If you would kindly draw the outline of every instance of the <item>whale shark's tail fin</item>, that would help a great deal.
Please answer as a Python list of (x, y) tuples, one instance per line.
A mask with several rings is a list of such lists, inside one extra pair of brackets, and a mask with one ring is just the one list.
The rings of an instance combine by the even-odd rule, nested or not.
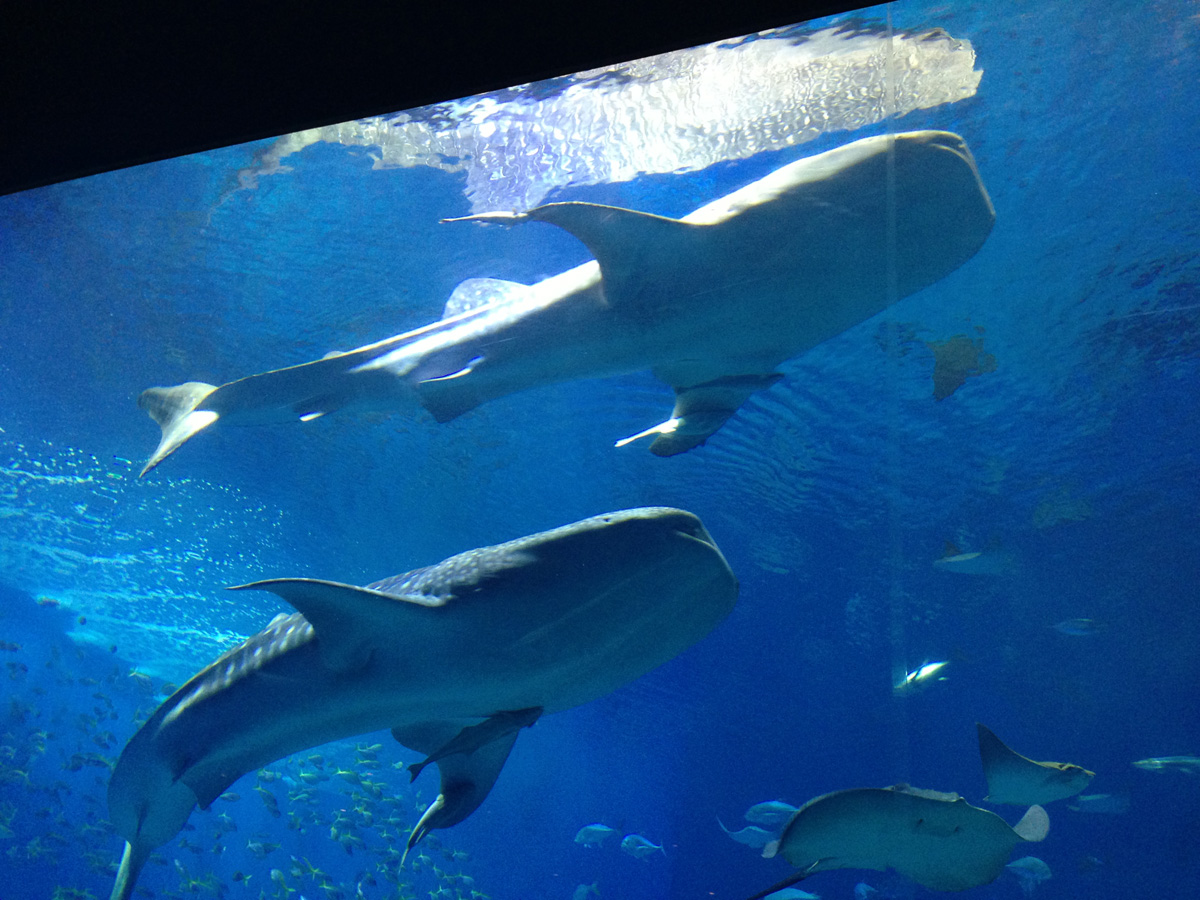
[(219, 413), (209, 410), (197, 410), (198, 406), (212, 393), (217, 390), (216, 386), (200, 382), (189, 382), (172, 387), (153, 387), (143, 391), (137, 402), (162, 428), (162, 438), (157, 448), (139, 474), (139, 478), (144, 476), (191, 437), (217, 420)]

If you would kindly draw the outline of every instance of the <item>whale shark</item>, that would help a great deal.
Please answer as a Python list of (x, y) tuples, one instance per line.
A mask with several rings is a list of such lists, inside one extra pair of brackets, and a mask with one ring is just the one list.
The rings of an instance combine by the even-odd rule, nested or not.
[(126, 842), (110, 900), (128, 900), (150, 851), (177, 835), (196, 806), (206, 808), (242, 775), (308, 747), (385, 728), (404, 746), (423, 754), (439, 769), (440, 790), (407, 839), (409, 850), (430, 830), (460, 823), (483, 802), (508, 757), (520, 730), (540, 716), (596, 700), (672, 658), (708, 634), (733, 608), (739, 586), (721, 552), (696, 515), (673, 508), (642, 508), (609, 513), (502, 544), (463, 552), (442, 562), (362, 587), (311, 578), (275, 578), (232, 588), (273, 592), (297, 611), (277, 616), (267, 627), (205, 668), (166, 700), (126, 744), (113, 771), (108, 792), (110, 819)]
[(531, 285), (488, 278), (470, 278), (454, 289), (438, 322), (349, 351), (333, 351), (320, 360), (252, 375), (218, 386), (196, 381), (144, 390), (138, 402), (161, 427), (161, 441), (141, 471), (142, 477), (199, 432), (218, 422), (234, 425), (307, 422), (338, 411), (424, 409), (438, 422), (448, 422), (493, 399), (559, 382), (648, 371), (675, 391), (671, 418), (616, 444), (654, 436), (650, 450), (661, 457), (682, 453), (705, 442), (754, 394), (778, 382), (777, 366), (864, 321), (894, 302), (936, 282), (968, 261), (984, 243), (994, 223), (994, 211), (967, 145), (960, 136), (938, 130), (869, 137), (793, 162), (678, 219), (587, 202), (554, 202), (521, 212), (493, 212), (446, 220), (511, 226), (530, 221), (554, 225), (580, 239), (595, 259)]

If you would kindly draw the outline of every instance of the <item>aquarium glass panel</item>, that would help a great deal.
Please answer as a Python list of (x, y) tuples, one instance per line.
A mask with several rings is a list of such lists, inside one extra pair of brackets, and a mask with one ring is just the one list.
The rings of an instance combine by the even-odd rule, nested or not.
[(525, 85), (130, 168), (0, 198), (0, 894), (5, 899), (425, 900), (787, 898), (1183, 898), (1200, 895), (1200, 192), (1200, 15), (1194, 2), (949, 3), (909, 0)]

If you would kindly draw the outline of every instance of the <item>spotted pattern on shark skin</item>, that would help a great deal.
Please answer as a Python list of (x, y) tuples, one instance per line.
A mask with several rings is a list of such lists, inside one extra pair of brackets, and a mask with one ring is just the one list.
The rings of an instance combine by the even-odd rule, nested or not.
[(194, 705), (225, 690), (237, 681), (247, 677), (283, 655), (314, 638), (314, 627), (299, 613), (279, 613), (265, 629), (223, 655), (191, 679), (182, 698), (163, 720), (165, 725)]
[(426, 602), (440, 604), (455, 599), (456, 595), (452, 589), (457, 587), (459, 596), (464, 588), (476, 587), (490, 577), (533, 562), (533, 558), (528, 550), (529, 542), (525, 540), (516, 540), (491, 549), (496, 552), (465, 551), (435, 566), (419, 568), (410, 572), (390, 577), (367, 585), (367, 589), (395, 596), (411, 598), (422, 598)]
[(277, 578), (236, 586), (233, 590), (267, 591), (292, 605), (298, 612), (274, 618), (265, 630), (217, 660), (167, 699), (129, 740), (113, 768), (108, 794), (109, 817), (126, 844), (110, 900), (129, 900), (149, 854), (178, 835), (196, 807), (205, 808), (246, 773), (304, 748), (389, 727), (403, 745), (432, 757), (440, 776), (439, 796), (424, 812), (407, 843), (411, 848), (430, 830), (451, 827), (469, 816), (488, 796), (521, 730), (541, 712), (555, 713), (591, 702), (642, 676), (705, 637), (735, 606), (739, 585), (719, 548), (696, 515), (671, 507), (617, 510), (490, 548), (480, 548), (387, 582), (432, 591), (456, 600), (441, 602), (421, 594), (398, 594), (313, 578)]

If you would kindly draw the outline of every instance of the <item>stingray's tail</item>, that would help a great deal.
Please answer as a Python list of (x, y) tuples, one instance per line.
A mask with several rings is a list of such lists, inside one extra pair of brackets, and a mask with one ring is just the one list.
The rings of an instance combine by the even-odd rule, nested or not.
[(154, 387), (144, 390), (137, 403), (161, 426), (162, 438), (157, 448), (139, 474), (139, 478), (143, 476), (194, 435), (217, 420), (218, 413), (211, 410), (197, 410), (198, 406), (211, 394), (217, 390), (216, 386), (200, 382), (189, 382), (173, 387)]
[(141, 870), (152, 848), (136, 845), (126, 842), (124, 853), (121, 860), (112, 892), (109, 900), (129, 900), (132, 894)]

